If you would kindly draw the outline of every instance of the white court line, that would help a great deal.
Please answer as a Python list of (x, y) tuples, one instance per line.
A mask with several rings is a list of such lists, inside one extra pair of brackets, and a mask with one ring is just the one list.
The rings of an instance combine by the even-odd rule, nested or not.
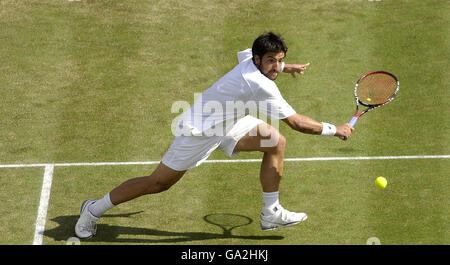
[(50, 197), (50, 193), (52, 182), (54, 167), (54, 165), (45, 165), (45, 169), (44, 174), (40, 200), (37, 217), (35, 225), (35, 231), (34, 236), (33, 245), (42, 245), (47, 213), (48, 206)]
[[(333, 161), (356, 160), (384, 160), (407, 159), (449, 159), (450, 155), (414, 155), (410, 156), (370, 156), (348, 157), (321, 157), (299, 158), (284, 158), (286, 162), (319, 161)], [(52, 165), (55, 167), (62, 167), (85, 166), (107, 166), (130, 165), (148, 165), (159, 164), (160, 161), (139, 161), (137, 162), (88, 162), (66, 163), (53, 163)], [(207, 160), (203, 163), (234, 163), (257, 162), (261, 162), (261, 159), (233, 159), (231, 160)], [(39, 167), (45, 167), (50, 164), (44, 163), (38, 163), (36, 164), (12, 164), (0, 165), (0, 168), (16, 168)]]
[[(380, 160), (403, 159), (446, 159), (450, 158), (450, 155), (423, 155), (421, 156), (379, 156), (357, 157), (322, 157), (300, 158), (285, 158), (284, 161), (287, 162), (296, 162), (317, 161), (333, 161), (356, 160)], [(204, 163), (223, 163), (244, 162), (261, 162), (263, 159), (243, 159), (241, 160), (238, 159), (234, 160), (208, 160)]]

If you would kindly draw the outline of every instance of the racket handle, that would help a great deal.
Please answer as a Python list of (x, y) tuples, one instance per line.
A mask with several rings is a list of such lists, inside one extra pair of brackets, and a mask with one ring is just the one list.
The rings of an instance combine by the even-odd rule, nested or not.
[[(359, 118), (360, 117), (354, 116), (353, 115), (352, 119), (348, 122), (353, 128), (357, 122)], [(342, 136), (338, 137), (342, 140), (346, 139)]]
[(350, 119), (349, 123), (353, 128), (357, 122), (359, 118), (360, 117), (354, 116), (353, 116), (351, 120)]

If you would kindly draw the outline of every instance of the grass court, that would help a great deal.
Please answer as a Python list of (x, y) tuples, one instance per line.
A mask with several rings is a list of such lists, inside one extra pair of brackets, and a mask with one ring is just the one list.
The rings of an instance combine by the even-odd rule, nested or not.
[[(82, 200), (99, 198), (126, 179), (150, 174), (173, 140), (170, 125), (178, 113), (171, 113), (172, 103), (182, 100), (193, 103), (195, 94), (205, 90), (237, 64), (236, 52), (249, 48), (258, 35), (269, 30), (282, 34), (288, 46), (287, 63), (312, 63), (305, 74), (294, 79), (288, 74), (281, 74), (276, 82), (283, 96), (298, 112), (322, 121), (338, 124), (349, 121), (354, 110), (353, 86), (362, 74), (374, 70), (385, 70), (393, 73), (400, 79), (400, 93), (393, 102), (364, 116), (358, 123), (351, 140), (344, 142), (337, 138), (306, 135), (295, 132), (280, 122), (279, 130), (287, 139), (286, 161), (280, 191), (280, 201), (288, 210), (307, 212), (309, 219), (302, 224), (269, 232), (260, 232), (259, 217), (261, 198), (258, 162), (249, 162), (263, 157), (259, 152), (241, 153), (232, 163), (223, 152), (216, 151), (209, 159), (221, 161), (208, 163), (188, 172), (170, 191), (136, 199), (111, 210), (99, 221), (97, 236), (80, 244), (304, 245), (341, 244), (364, 245), (369, 238), (377, 237), (382, 244), (450, 244), (450, 126), (449, 26), (450, 12), (448, 0), (391, 0), (371, 1), (365, 0), (207, 1), (143, 0), (121, 1), (60, 0), (20, 1), (5, 0), (0, 2), (0, 201), (0, 244), (64, 244), (73, 236)], [(375, 177), (386, 176), (389, 183), (385, 190), (376, 189)], [(212, 217), (218, 217), (220, 224), (210, 223)], [(327, 160), (303, 158), (331, 158), (342, 158)]]

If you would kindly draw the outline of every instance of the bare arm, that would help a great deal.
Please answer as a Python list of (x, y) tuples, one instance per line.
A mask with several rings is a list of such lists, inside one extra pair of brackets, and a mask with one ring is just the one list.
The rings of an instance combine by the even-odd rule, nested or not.
[[(293, 129), (303, 133), (308, 134), (321, 135), (323, 127), (321, 122), (319, 122), (307, 116), (296, 113), (296, 114), (292, 115), (282, 120), (287, 124)], [(346, 140), (350, 137), (354, 130), (354, 128), (347, 123), (337, 126), (336, 127), (336, 132), (335, 136), (344, 136)]]
[(286, 118), (282, 120), (287, 124), (293, 129), (300, 132), (308, 134), (314, 134), (318, 135), (321, 134), (322, 130), (322, 124), (319, 122), (307, 116), (296, 113), (296, 114), (293, 115)]
[[(297, 113), (287, 118), (282, 120), (287, 124), (293, 129), (302, 133), (318, 135), (322, 134), (323, 127), (322, 123), (311, 118)], [(305, 64), (285, 64), (282, 72), (289, 73), (294, 77), (296, 73), (300, 74), (304, 74), (304, 70), (311, 64), (309, 63)], [(346, 123), (341, 125), (336, 126), (336, 131), (335, 136), (342, 137), (346, 140), (350, 137), (354, 130), (354, 128), (350, 124)]]

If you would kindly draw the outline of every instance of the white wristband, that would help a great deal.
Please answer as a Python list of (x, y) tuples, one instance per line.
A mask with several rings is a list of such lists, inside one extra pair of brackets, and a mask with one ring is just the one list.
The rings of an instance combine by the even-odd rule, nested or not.
[(336, 126), (328, 123), (322, 122), (323, 128), (321, 134), (321, 135), (328, 136), (334, 136), (336, 133)]
[(282, 62), (281, 65), (280, 72), (283, 72), (284, 71), (285, 63), (286, 62)]

